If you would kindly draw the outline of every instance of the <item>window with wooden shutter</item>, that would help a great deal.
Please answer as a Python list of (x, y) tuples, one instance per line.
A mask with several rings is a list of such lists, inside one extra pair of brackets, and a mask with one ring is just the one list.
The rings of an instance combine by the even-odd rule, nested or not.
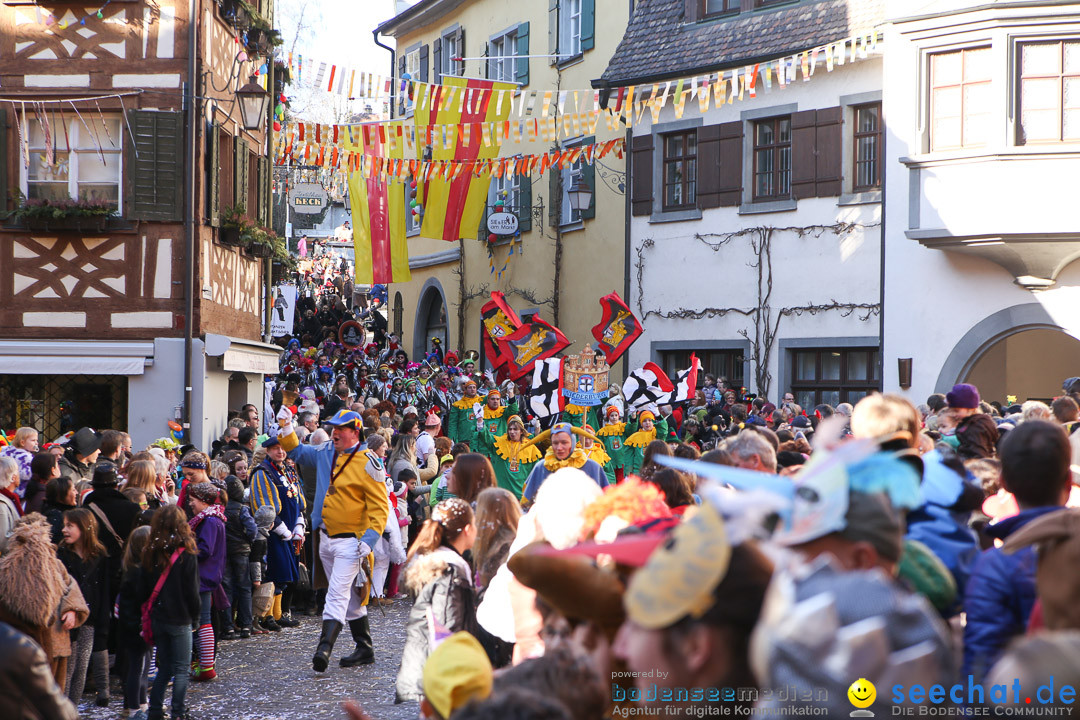
[(261, 211), (261, 205), (258, 191), (260, 174), (259, 173), (258, 156), (253, 152), (249, 151), (248, 158), (248, 170), (247, 201), (248, 215), (258, 223)]
[(234, 137), (234, 179), (233, 192), (235, 206), (250, 218), (249, 206), (247, 202), (248, 186), (248, 143), (240, 137)]
[(722, 207), (735, 207), (741, 205), (743, 193), (743, 172), (742, 168), (744, 135), (743, 124), (740, 120), (719, 124), (719, 135), (718, 204)]
[(796, 199), (816, 197), (816, 184), (817, 172), (816, 163), (817, 109), (792, 113), (791, 120), (791, 195)]
[(464, 60), (454, 60), (451, 58), (458, 57), (463, 58), (467, 56), (465, 48), (465, 32), (463, 27), (458, 27), (454, 34), (454, 52), (448, 54), (448, 60), (452, 69), (453, 74), (457, 76), (463, 76), (465, 73), (465, 65)]
[(753, 201), (769, 201), (790, 198), (794, 179), (793, 170), (793, 116), (783, 116), (758, 121), (754, 123), (753, 174)]
[(7, 109), (0, 107), (0, 213), (6, 212), (10, 205), (9, 201), (8, 178), (8, 168), (10, 159), (7, 150), (9, 144), (7, 134), (8, 130), (7, 115)]
[(530, 26), (528, 22), (523, 22), (518, 25), (515, 39), (517, 55), (514, 80), (522, 86), (528, 85), (529, 81), (529, 28)]
[(432, 42), (433, 72), (433, 84), (440, 84), (442, 77), (444, 64), (443, 61), (443, 43), (441, 38), (437, 38)]
[(548, 22), (549, 36), (549, 63), (555, 65), (559, 60), (558, 55), (560, 47), (559, 39), (560, 31), (559, 14), (560, 0), (549, 0)]
[(522, 233), (531, 231), (532, 227), (532, 182), (531, 175), (526, 174), (519, 176), (518, 185), (518, 206), (517, 211), (519, 222), (519, 229)]
[(218, 162), (217, 166), (219, 203), (222, 214), (227, 209), (234, 206), (235, 190), (235, 139), (221, 126), (217, 124), (218, 144)]
[(268, 189), (271, 183), (271, 167), (269, 158), (260, 156), (258, 159), (258, 185), (257, 189), (258, 197), (259, 216), (258, 220), (260, 224), (269, 227), (272, 219), (272, 213)]
[(595, 0), (581, 0), (580, 41), (580, 49), (584, 51), (593, 49), (595, 42)]
[(129, 110), (128, 115), (129, 128), (134, 138), (127, 157), (129, 185), (128, 215), (131, 219), (165, 221), (178, 221), (182, 219), (183, 149), (183, 113), (142, 110)]
[(876, 102), (854, 107), (853, 158), (853, 167), (852, 182), (853, 190), (857, 192), (881, 189), (881, 168), (883, 144), (883, 129), (881, 114), (882, 102)]
[(206, 205), (209, 222), (212, 227), (219, 227), (221, 220), (220, 185), (220, 146), (219, 137), (220, 129), (217, 124), (210, 124), (206, 133), (207, 141), (206, 163), (207, 191)]
[(669, 133), (662, 135), (662, 208), (664, 212), (696, 208), (697, 178), (697, 129), (692, 129), (687, 131)]
[(421, 45), (419, 53), (419, 66), (420, 82), (429, 82), (429, 57), (430, 51), (428, 45)]
[(720, 125), (705, 125), (697, 130), (697, 173), (696, 190), (697, 206), (702, 209), (717, 208), (720, 203), (720, 161), (719, 157), (720, 137)]
[(838, 197), (842, 194), (843, 166), (843, 107), (837, 107), (823, 108), (817, 110), (815, 159), (816, 163), (816, 197)]
[(637, 135), (632, 138), (631, 149), (631, 192), (632, 214), (636, 216), (646, 216), (651, 214), (653, 205), (653, 140), (651, 135)]

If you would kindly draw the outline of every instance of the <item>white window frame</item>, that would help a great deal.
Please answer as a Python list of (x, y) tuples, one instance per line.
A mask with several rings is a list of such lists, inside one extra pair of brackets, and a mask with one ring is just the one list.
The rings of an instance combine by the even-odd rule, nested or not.
[[(421, 47), (418, 43), (412, 50), (405, 52), (405, 71), (413, 81), (419, 82), (420, 78), (420, 51)], [(411, 115), (414, 110), (414, 99), (405, 98), (404, 107), (406, 115)]]
[[(569, 200), (569, 191), (573, 184), (575, 179), (583, 178), (584, 160), (579, 158), (576, 162), (569, 164), (561, 170), (561, 194), (560, 215), (559, 219), (560, 227), (565, 228), (569, 226), (583, 225), (583, 220), (580, 211), (571, 208)], [(564, 150), (571, 149), (582, 143), (584, 138), (577, 138), (564, 144)]]
[[(81, 122), (77, 116), (57, 113), (55, 117), (50, 116), (50, 124), (54, 123), (56, 118), (62, 118), (67, 127), (68, 141), (64, 140), (64, 128), (51, 128), (55, 153), (68, 153), (68, 194), (71, 199), (78, 201), (79, 167), (82, 162), (101, 162), (96, 143), (100, 143), (102, 153), (116, 156), (118, 161), (117, 186), (117, 212), (122, 213), (124, 198), (124, 155), (123, 148), (124, 122), (119, 113), (106, 113), (92, 118), (86, 115), (86, 126)], [(24, 197), (29, 197), (29, 168), (20, 163), (20, 190)], [(109, 136), (101, 126), (102, 119), (119, 121), (119, 126), (110, 142)], [(35, 161), (35, 153), (44, 153), (44, 147), (30, 146), (31, 163)], [(90, 137), (89, 148), (77, 149), (78, 145), (86, 140), (85, 136)], [(93, 140), (93, 133), (87, 131), (87, 126), (97, 131), (97, 141)], [(87, 181), (83, 184), (106, 184)], [(30, 143), (28, 130), (25, 142)], [(70, 152), (66, 149), (70, 143)]]
[(559, 12), (559, 52), (561, 61), (567, 61), (582, 54), (581, 39), (582, 9), (582, 0), (561, 0)]
[(444, 32), (441, 38), (442, 45), (440, 75), (446, 77), (459, 77), (457, 64), (452, 59), (460, 54), (461, 48), (456, 47), (456, 40), (457, 26), (452, 29)]
[[(517, 53), (516, 49), (517, 31), (516, 27), (489, 40), (488, 79), (512, 83), (516, 82), (516, 65)], [(500, 47), (497, 54), (496, 47)]]
[(495, 205), (500, 198), (499, 192), (506, 190), (507, 196), (504, 201), (504, 212), (518, 213), (520, 200), (520, 177), (515, 173), (509, 172), (504, 174), (501, 178), (493, 176), (489, 187), (488, 206), (491, 212), (495, 212)]

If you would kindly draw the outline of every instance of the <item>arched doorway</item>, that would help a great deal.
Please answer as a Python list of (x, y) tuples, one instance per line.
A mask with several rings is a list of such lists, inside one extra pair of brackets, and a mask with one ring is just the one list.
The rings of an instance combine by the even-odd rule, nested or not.
[(972, 365), (964, 380), (977, 386), (984, 399), (1004, 402), (1007, 395), (1016, 396), (1018, 403), (1030, 399), (1049, 400), (1062, 394), (1062, 380), (1077, 375), (1080, 365), (1080, 341), (1059, 329), (1038, 328), (1021, 331), (1006, 337), (988, 346)]
[(416, 314), (416, 321), (414, 326), (413, 359), (418, 361), (431, 349), (432, 339), (438, 338), (444, 350), (448, 350), (448, 328), (446, 299), (441, 286), (436, 280), (430, 278), (421, 292)]
[(396, 292), (394, 298), (392, 313), (392, 333), (400, 340), (403, 334), (403, 313), (404, 311), (402, 293)]

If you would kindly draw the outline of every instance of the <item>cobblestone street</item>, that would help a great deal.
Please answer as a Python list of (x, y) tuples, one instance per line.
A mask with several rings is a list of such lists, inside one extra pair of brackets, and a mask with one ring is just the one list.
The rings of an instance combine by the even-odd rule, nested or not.
[[(339, 720), (345, 717), (340, 704), (347, 699), (355, 699), (374, 720), (411, 720), (418, 715), (416, 703), (394, 705), (394, 685), (403, 646), (409, 606), (408, 601), (398, 601), (385, 609), (385, 616), (376, 607), (371, 610), (371, 626), (377, 659), (374, 665), (345, 669), (338, 666), (338, 658), (353, 651), (353, 644), (346, 628), (337, 641), (328, 671), (320, 675), (311, 670), (311, 657), (317, 643), (321, 618), (299, 615), (302, 625), (297, 628), (241, 641), (231, 641), (220, 644), (217, 662), (218, 678), (210, 683), (190, 683), (186, 703), (194, 720)], [(122, 691), (115, 676), (112, 683), (112, 701), (108, 709), (94, 706), (92, 693), (85, 695), (80, 707), (80, 718), (107, 720), (119, 717), (122, 704)], [(166, 708), (171, 696), (166, 692)]]

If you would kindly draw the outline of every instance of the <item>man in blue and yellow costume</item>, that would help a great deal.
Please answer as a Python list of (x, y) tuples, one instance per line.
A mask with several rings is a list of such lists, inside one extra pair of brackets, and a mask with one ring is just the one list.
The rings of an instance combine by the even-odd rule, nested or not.
[(549, 475), (565, 467), (572, 467), (582, 470), (602, 488), (607, 487), (608, 483), (607, 478), (601, 466), (594, 461), (589, 459), (581, 448), (576, 447), (575, 435), (585, 435), (585, 430), (576, 428), (567, 423), (558, 423), (549, 430), (540, 434), (528, 444), (537, 444), (550, 438), (551, 445), (542, 461), (534, 466), (525, 484), (523, 500), (532, 503), (540, 487)]
[[(355, 651), (338, 662), (343, 667), (374, 663), (375, 658), (366, 607), (369, 599), (373, 548), (385, 528), (390, 510), (385, 482), (385, 472), (379, 457), (362, 442), (360, 414), (342, 409), (325, 423), (332, 428), (332, 441), (316, 445), (301, 445), (294, 432), (291, 413), (284, 407), (279, 415), (281, 445), (298, 466), (312, 468), (316, 474), (316, 493), (312, 519), (312, 531), (318, 533), (318, 555), (328, 581), (321, 635), (312, 663), (316, 672), (325, 672), (337, 637), (347, 621), (356, 646)], [(356, 582), (363, 572), (362, 582)]]

